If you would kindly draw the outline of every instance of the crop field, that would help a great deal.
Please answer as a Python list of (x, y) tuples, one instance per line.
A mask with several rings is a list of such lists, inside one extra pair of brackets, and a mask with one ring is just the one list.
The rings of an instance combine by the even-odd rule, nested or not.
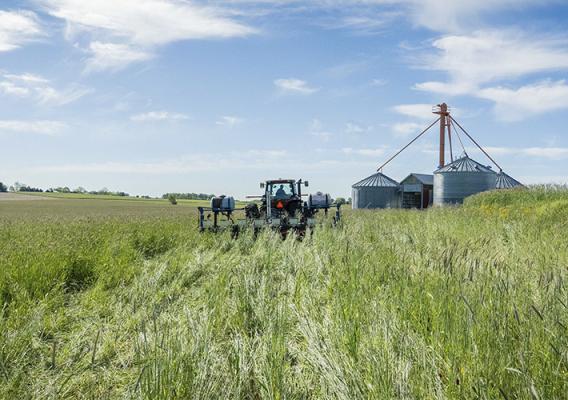
[(174, 207), (166, 201), (79, 199), (0, 201), (0, 399), (96, 398), (189, 399), (568, 399), (568, 191), (556, 186), (486, 193), (469, 198), (463, 207), (412, 211), (394, 210), (345, 212), (343, 223), (337, 230), (325, 225), (301, 241), (266, 232), (256, 238), (246, 232), (238, 238), (197, 232), (197, 203), (183, 202)]

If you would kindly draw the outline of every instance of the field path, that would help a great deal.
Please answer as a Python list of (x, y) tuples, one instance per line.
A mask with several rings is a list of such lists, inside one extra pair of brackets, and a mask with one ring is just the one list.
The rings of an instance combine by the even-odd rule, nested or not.
[(0, 193), (0, 201), (12, 201), (33, 200), (54, 200), (51, 198), (43, 196), (31, 195), (16, 193)]

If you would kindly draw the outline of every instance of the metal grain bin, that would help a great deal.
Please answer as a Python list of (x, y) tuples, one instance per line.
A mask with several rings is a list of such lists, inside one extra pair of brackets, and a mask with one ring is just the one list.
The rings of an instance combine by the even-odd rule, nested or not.
[(381, 173), (376, 173), (352, 185), (352, 209), (396, 208), (400, 207), (399, 186), (398, 182), (387, 176)]
[(496, 181), (496, 189), (508, 189), (516, 187), (523, 186), (520, 182), (516, 180), (507, 174), (501, 171), (501, 172), (497, 174)]
[(439, 169), (434, 172), (434, 205), (457, 204), (463, 203), (464, 198), (477, 193), (495, 189), (497, 174), (488, 167), (481, 164), (466, 156), (465, 156)]

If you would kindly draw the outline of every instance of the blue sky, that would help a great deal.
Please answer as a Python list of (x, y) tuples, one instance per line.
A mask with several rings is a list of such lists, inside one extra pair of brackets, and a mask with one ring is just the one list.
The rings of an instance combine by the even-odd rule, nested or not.
[[(525, 183), (568, 182), (568, 2), (560, 0), (501, 0), (440, 2), (432, 0), (203, 0), (199, 1), (163, 0), (2, 0), (0, 8), (0, 181), (43, 187), (58, 186), (100, 188), (155, 195), (170, 191), (232, 194), (238, 197), (257, 193), (260, 180), (286, 177), (310, 179), (312, 189), (348, 197), (353, 183), (373, 173), (382, 162), (435, 119), (430, 107), (445, 100), (457, 120), (484, 145), (509, 174)], [(385, 168), (384, 173), (398, 180), (412, 172), (431, 173), (437, 165), (435, 129)], [(486, 163), (482, 155), (465, 143), (471, 156)]]

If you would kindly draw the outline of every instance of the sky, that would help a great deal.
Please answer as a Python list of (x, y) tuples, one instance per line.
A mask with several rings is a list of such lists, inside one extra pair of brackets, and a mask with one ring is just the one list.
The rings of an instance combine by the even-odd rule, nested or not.
[[(447, 2), (432, 0), (31, 0), (0, 0), (0, 181), (10, 184), (16, 181), (42, 188), (62, 186), (123, 191), (133, 194), (159, 195), (168, 192), (196, 192), (233, 195), (238, 198), (259, 192), (259, 182), (275, 177), (309, 180), (311, 189), (349, 198), (352, 184), (374, 173), (378, 166), (436, 119), (431, 107), (445, 101), (457, 121), (485, 147), (507, 173), (524, 183), (568, 183), (568, 0), (466, 0)], [(437, 130), (433, 129), (383, 169), (385, 174), (399, 181), (412, 172), (431, 173), (437, 168)], [(490, 162), (464, 138), (464, 147), (470, 156), (486, 164)], [(464, 152), (454, 134), (454, 157)]]

